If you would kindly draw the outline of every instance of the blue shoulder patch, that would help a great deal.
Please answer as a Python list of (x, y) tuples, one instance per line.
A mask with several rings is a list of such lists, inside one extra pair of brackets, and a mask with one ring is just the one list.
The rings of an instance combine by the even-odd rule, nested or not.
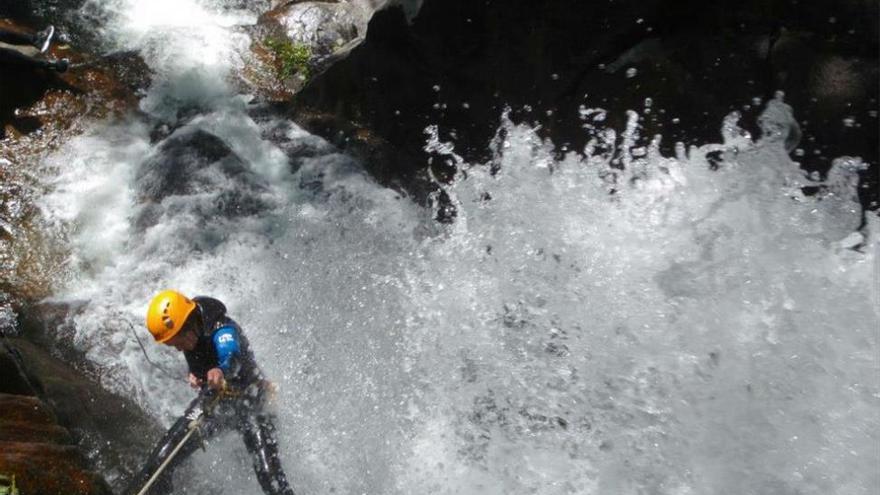
[(233, 358), (239, 354), (240, 349), (238, 333), (235, 327), (227, 325), (220, 328), (213, 333), (213, 341), (217, 354), (219, 367), (226, 373), (229, 372), (233, 362)]

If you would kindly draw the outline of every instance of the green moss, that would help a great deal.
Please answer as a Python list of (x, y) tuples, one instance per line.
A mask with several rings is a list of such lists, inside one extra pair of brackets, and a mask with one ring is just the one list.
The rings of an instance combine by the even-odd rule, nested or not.
[(311, 50), (309, 46), (304, 44), (294, 43), (287, 39), (270, 38), (265, 41), (265, 45), (270, 49), (275, 56), (276, 60), (280, 62), (279, 73), (280, 78), (285, 79), (294, 74), (299, 74), (303, 79), (308, 79), (309, 75), (309, 69), (308, 64), (311, 57)]

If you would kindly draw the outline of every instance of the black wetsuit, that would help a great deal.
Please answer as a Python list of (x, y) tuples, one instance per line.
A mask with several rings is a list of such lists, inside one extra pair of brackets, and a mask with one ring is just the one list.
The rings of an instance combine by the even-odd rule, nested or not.
[[(203, 381), (211, 368), (221, 368), (234, 397), (221, 399), (211, 413), (206, 415), (198, 434), (192, 436), (169, 464), (148, 493), (154, 495), (171, 493), (171, 473), (184, 460), (202, 446), (202, 441), (225, 430), (236, 429), (241, 433), (246, 447), (253, 457), (254, 469), (263, 491), (268, 495), (293, 495), (279, 460), (272, 415), (265, 410), (266, 383), (250, 349), (247, 340), (236, 323), (226, 315), (226, 308), (219, 300), (206, 297), (194, 297), (198, 309), (191, 315), (201, 322), (198, 342), (193, 350), (184, 352), (190, 372)], [(190, 422), (202, 413), (205, 398), (201, 396), (191, 403), (182, 417), (175, 422), (152, 452), (140, 474), (132, 481), (126, 493), (136, 494), (188, 433)]]
[[(44, 68), (51, 66), (51, 62), (28, 56), (15, 50), (0, 47), (0, 64), (6, 64), (21, 65)], [(12, 45), (32, 46), (37, 42), (36, 35), (30, 35), (4, 29), (0, 29), (0, 43), (4, 43)]]

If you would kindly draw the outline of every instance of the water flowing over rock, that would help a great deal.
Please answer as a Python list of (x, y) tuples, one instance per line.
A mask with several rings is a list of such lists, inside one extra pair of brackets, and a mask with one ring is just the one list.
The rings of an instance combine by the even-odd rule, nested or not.
[[(858, 158), (863, 142), (841, 151), (826, 174), (807, 175), (794, 158), (821, 148), (808, 90), (794, 87), (812, 73), (832, 112), (861, 104), (876, 57), (861, 37), (877, 28), (853, 13), (875, 9), (862, 2), (837, 2), (833, 23), (822, 6), (777, 2), (548, 1), (518, 2), (427, 0), (418, 14), (391, 6), (373, 13), (365, 31), (353, 29), (346, 3), (254, 0), (88, 0), (32, 1), (42, 11), (53, 5), (106, 46), (137, 51), (153, 75), (123, 118), (79, 122), (86, 128), (34, 158), (32, 219), (61, 254), (46, 263), (30, 249), (20, 272), (46, 279), (43, 304), (12, 306), (0, 297), (0, 322), (21, 323), (23, 352), (46, 388), (40, 396), (63, 427), (40, 423), (17, 428), (7, 439), (74, 441), (114, 487), (139, 466), (150, 445), (192, 399), (181, 354), (164, 345), (139, 345), (146, 303), (162, 287), (219, 297), (244, 329), (262, 369), (278, 388), (272, 404), (283, 465), (298, 493), (457, 494), (584, 494), (869, 493), (878, 485), (877, 278), (880, 218), (860, 212), (857, 188), (871, 161)], [(245, 446), (234, 435), (215, 439), (180, 467), (181, 492), (203, 494), (251, 493), (257, 490)], [(251, 79), (251, 53), (265, 57), (278, 92)], [(312, 41), (332, 64), (314, 70), (301, 48)], [(298, 78), (308, 68), (310, 78), (298, 95), (277, 72)], [(840, 123), (860, 137), (871, 121), (860, 116)], [(262, 15), (273, 8), (296, 14), (287, 25)], [(8, 385), (21, 393), (29, 381), (15, 378)], [(18, 164), (0, 162), (0, 173), (14, 173)]]

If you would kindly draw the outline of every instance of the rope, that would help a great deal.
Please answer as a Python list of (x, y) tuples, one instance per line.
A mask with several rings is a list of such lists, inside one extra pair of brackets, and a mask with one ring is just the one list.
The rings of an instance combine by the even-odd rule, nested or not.
[(221, 390), (219, 390), (209, 403), (204, 406), (201, 414), (195, 419), (190, 422), (188, 426), (188, 431), (185, 436), (181, 439), (169, 455), (160, 465), (142, 488), (136, 495), (145, 495), (174, 458), (192, 436), (194, 434), (200, 431), (200, 427), (208, 413), (213, 410), (222, 398), (233, 392), (227, 388), (224, 380)]
[(119, 314), (118, 318), (129, 326), (131, 332), (138, 344), (147, 362), (167, 377), (173, 379), (178, 379), (177, 375), (172, 373), (162, 366), (152, 361), (148, 355), (145, 347), (136, 332), (132, 323), (126, 318)]

